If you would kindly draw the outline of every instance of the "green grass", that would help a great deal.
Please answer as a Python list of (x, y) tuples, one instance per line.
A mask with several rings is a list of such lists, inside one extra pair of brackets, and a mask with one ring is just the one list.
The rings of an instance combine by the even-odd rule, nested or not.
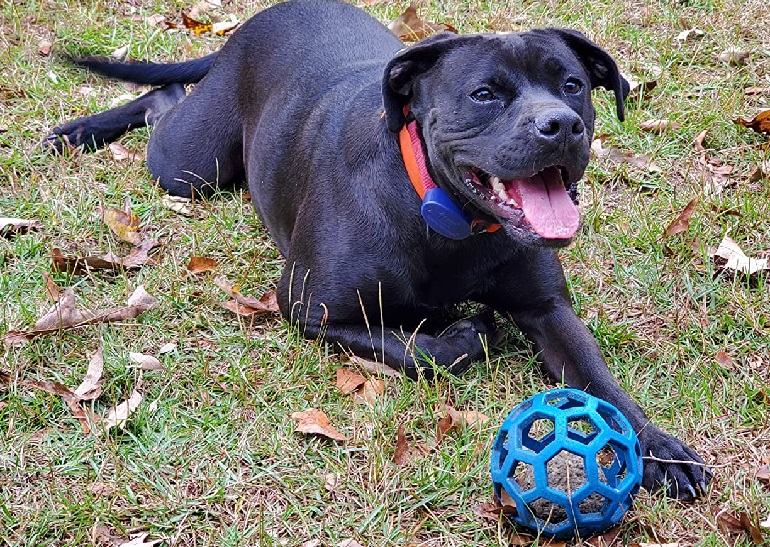
[[(0, 128), (0, 215), (40, 219), (45, 230), (0, 240), (0, 333), (28, 327), (49, 308), (43, 275), (51, 270), (50, 249), (60, 247), (68, 256), (128, 251), (98, 220), (96, 206), (120, 207), (127, 197), (149, 233), (164, 240), (161, 265), (121, 274), (53, 275), (59, 286), (74, 286), (82, 307), (107, 307), (121, 303), (141, 283), (161, 304), (138, 319), (40, 337), (24, 347), (3, 349), (0, 370), (10, 373), (10, 385), (0, 386), (0, 539), (9, 546), (100, 545), (144, 531), (170, 545), (296, 546), (314, 538), (331, 547), (350, 537), (365, 545), (508, 545), (512, 527), (475, 517), (473, 506), (492, 499), (487, 463), (492, 437), (509, 410), (527, 396), (549, 387), (522, 338), (511, 328), (504, 343), (462, 377), (420, 383), (388, 379), (386, 393), (371, 407), (359, 405), (333, 387), (341, 358), (329, 347), (307, 341), (280, 319), (240, 320), (217, 305), (224, 297), (209, 277), (184, 275), (189, 256), (204, 255), (219, 261), (219, 272), (255, 296), (273, 288), (284, 263), (246, 200), (237, 195), (200, 203), (200, 218), (184, 218), (166, 209), (141, 162), (116, 162), (107, 151), (61, 158), (43, 153), (36, 144), (53, 124), (102, 110), (126, 90), (59, 62), (57, 54), (87, 52), (105, 54), (128, 44), (130, 57), (170, 60), (193, 58), (220, 47), (225, 39), (159, 31), (140, 20), (156, 12), (174, 16), (189, 3), (158, 0), (135, 2), (70, 2), (5, 2), (0, 13)], [(565, 25), (582, 30), (613, 53), (626, 73), (659, 81), (656, 89), (627, 105), (627, 122), (616, 121), (610, 94), (597, 92), (598, 133), (622, 150), (650, 155), (663, 171), (652, 173), (598, 159), (589, 168), (582, 187), (583, 233), (563, 255), (577, 310), (598, 339), (612, 371), (658, 424), (697, 448), (717, 473), (707, 497), (692, 505), (642, 493), (621, 527), (620, 543), (648, 542), (698, 545), (751, 544), (746, 536), (721, 532), (714, 515), (723, 508), (764, 519), (770, 514), (770, 492), (753, 475), (769, 457), (770, 295), (766, 278), (734, 276), (718, 271), (706, 252), (728, 232), (751, 257), (769, 256), (770, 184), (747, 181), (753, 166), (769, 157), (767, 139), (736, 126), (732, 120), (770, 106), (770, 97), (743, 97), (744, 85), (770, 87), (769, 7), (761, 0), (647, 2), (646, 15), (636, 2), (586, 1), (503, 3), (478, 0), (468, 2), (435, 1), (419, 9), (429, 20), (450, 22), (463, 32)], [(102, 415), (138, 387), (145, 399), (124, 430), (86, 436), (61, 398), (24, 386), (25, 380), (57, 380), (75, 388), (83, 378), (90, 356), (100, 345), (104, 347), (106, 386), (92, 408)], [(403, 468), (393, 463), (397, 426), (403, 423), (411, 445), (434, 445), (443, 403), (490, 416), (484, 428), (454, 431), (437, 447)], [(707, 127), (709, 155), (735, 166), (733, 182), (720, 196), (705, 195), (692, 140)], [(312, 407), (322, 409), (350, 441), (337, 443), (296, 433), (291, 413)], [(130, 366), (129, 351), (152, 353), (171, 340), (179, 347), (161, 358), (166, 370), (140, 372)], [(661, 232), (691, 198), (702, 196), (688, 232), (665, 242)], [(747, 66), (727, 68), (715, 56), (732, 45), (752, 52)], [(657, 136), (638, 130), (639, 121), (669, 117), (683, 127)], [(394, 18), (407, 4), (389, 3), (368, 8), (384, 22)], [(674, 39), (686, 24), (705, 30), (704, 39), (680, 44)], [(242, 21), (263, 5), (233, 2), (218, 14), (234, 11)], [(149, 132), (142, 129), (121, 140), (129, 149), (144, 150)], [(734, 368), (723, 369), (714, 358), (721, 349), (734, 359)], [(54, 38), (54, 55), (39, 56), (37, 43)]]

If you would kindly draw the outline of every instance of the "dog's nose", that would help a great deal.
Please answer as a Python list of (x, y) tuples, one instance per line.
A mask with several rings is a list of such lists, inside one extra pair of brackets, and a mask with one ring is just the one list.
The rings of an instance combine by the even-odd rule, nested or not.
[(585, 131), (585, 125), (579, 115), (570, 109), (549, 109), (539, 113), (534, 119), (535, 134), (539, 139), (557, 144), (564, 144), (568, 146), (580, 142), (583, 138)]

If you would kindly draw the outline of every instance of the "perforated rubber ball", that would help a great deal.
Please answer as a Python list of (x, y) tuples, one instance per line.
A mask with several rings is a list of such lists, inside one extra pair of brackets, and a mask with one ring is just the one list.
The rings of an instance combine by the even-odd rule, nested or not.
[(516, 505), (516, 512), (508, 516), (517, 524), (548, 536), (564, 539), (594, 535), (618, 523), (630, 507), (640, 487), (642, 478), (642, 459), (639, 441), (627, 418), (610, 403), (581, 391), (567, 388), (551, 390), (534, 396), (517, 406), (508, 416), (498, 432), (492, 449), (491, 472), (495, 497), (502, 503), (504, 491)]

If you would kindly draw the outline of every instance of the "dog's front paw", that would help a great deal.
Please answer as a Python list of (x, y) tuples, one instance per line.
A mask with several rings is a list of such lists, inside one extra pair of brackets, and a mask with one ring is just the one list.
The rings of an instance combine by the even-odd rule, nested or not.
[(44, 148), (54, 153), (62, 154), (66, 151), (70, 151), (88, 141), (84, 138), (85, 132), (85, 127), (81, 124), (68, 123), (62, 126), (57, 126), (52, 129), (50, 134), (45, 137), (41, 143)]
[(644, 460), (643, 487), (649, 491), (664, 489), (669, 497), (690, 501), (704, 494), (713, 474), (704, 461), (697, 453), (681, 441), (649, 424), (639, 435)]
[(454, 374), (465, 372), (472, 362), (483, 358), (487, 347), (496, 330), (494, 311), (490, 308), (484, 308), (480, 313), (457, 322), (453, 324), (440, 334), (439, 339), (443, 342), (451, 344), (453, 351), (460, 352), (461, 357), (456, 359), (447, 369)]

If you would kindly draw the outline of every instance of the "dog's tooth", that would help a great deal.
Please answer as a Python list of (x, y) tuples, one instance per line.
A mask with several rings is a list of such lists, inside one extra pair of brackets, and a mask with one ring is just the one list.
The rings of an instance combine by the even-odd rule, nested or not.
[(504, 185), (501, 181), (499, 177), (493, 175), (490, 179), (490, 183), (493, 190), (496, 192), (504, 191), (505, 189)]

